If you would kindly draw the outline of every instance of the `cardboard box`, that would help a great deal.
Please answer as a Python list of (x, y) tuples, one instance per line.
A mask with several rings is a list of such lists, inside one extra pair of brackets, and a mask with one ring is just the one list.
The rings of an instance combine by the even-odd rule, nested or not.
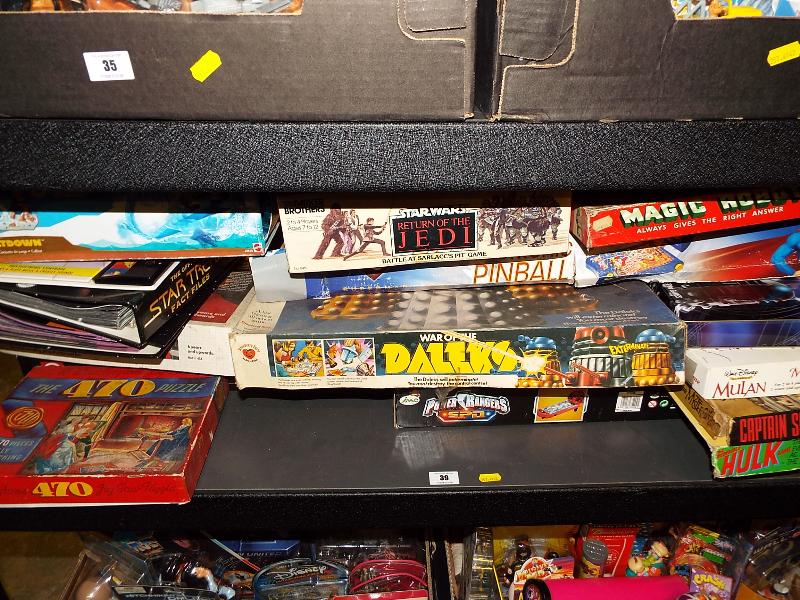
[(583, 245), (590, 254), (616, 248), (654, 243), (663, 240), (672, 240), (739, 227), (749, 227), (800, 218), (800, 189), (743, 189), (739, 190), (715, 191), (692, 195), (669, 193), (644, 193), (596, 194), (583, 198), (583, 202), (573, 206), (571, 232)]
[(290, 273), (344, 271), (432, 263), (502, 259), (514, 259), (567, 253), (569, 249), (570, 196), (568, 192), (520, 192), (495, 195), (485, 193), (289, 195), (278, 197), (278, 209)]
[(689, 348), (686, 352), (686, 381), (701, 396), (708, 399), (724, 399), (779, 395), (800, 393), (800, 349), (796, 347), (778, 347), (776, 348)]
[(45, 505), (185, 503), (189, 501), (205, 461), (227, 392), (226, 381), (217, 377), (159, 372), (136, 369), (115, 369), (83, 366), (79, 367), (42, 366), (33, 369), (2, 403), (3, 421), (0, 427), (0, 505)]
[(703, 282), (708, 281), (720, 282), (792, 276), (800, 271), (800, 221), (780, 226), (700, 239), (696, 239), (664, 245), (648, 246), (621, 250), (592, 255), (587, 255), (577, 242), (572, 245), (575, 258), (575, 285), (580, 287), (635, 278), (647, 281)]
[(673, 394), (676, 403), (703, 440), (709, 447), (714, 478), (722, 478), (779, 473), (800, 469), (800, 439), (794, 438), (784, 440), (737, 445), (729, 444), (726, 436), (713, 437), (698, 419), (695, 413), (688, 405), (682, 394)]
[(257, 299), (262, 302), (289, 301), (310, 298), (325, 298), (341, 293), (419, 289), (439, 289), (451, 287), (470, 287), (517, 284), (554, 283), (569, 283), (573, 282), (574, 262), (572, 255), (492, 262), (482, 262), (429, 266), (407, 267), (363, 273), (319, 274), (290, 274), (285, 250), (278, 250), (250, 260)]
[[(800, 113), (800, 86), (790, 85), (800, 77), (800, 64), (792, 50), (800, 35), (800, 20), (789, 17), (797, 16), (800, 10), (796, 1), (720, 0), (726, 17), (759, 16), (763, 18), (715, 18), (704, 3), (691, 0), (624, 0), (608, 1), (564, 0), (499, 0), (491, 111), (495, 118), (541, 121), (569, 121), (799, 117)], [(688, 13), (696, 7), (704, 12)]]
[(591, 389), (530, 390), (463, 389), (445, 390), (439, 388), (396, 390), (394, 397), (394, 422), (396, 428), (445, 427), (483, 425), (540, 424), (574, 422), (594, 422), (678, 418), (680, 413), (664, 388), (654, 388), (623, 390)]
[(378, 292), (334, 296), (330, 299), (272, 303), (252, 302), (232, 338), (232, 352), (238, 387), (275, 387), (285, 389), (326, 389), (342, 387), (396, 388), (401, 387), (634, 387), (683, 383), (684, 326), (642, 282), (625, 282), (615, 286), (601, 286), (579, 292), (569, 285), (494, 287), (490, 289), (455, 289), (409, 292)]
[[(0, 13), (0, 47), (3, 57), (0, 69), (0, 115), (20, 117), (300, 120), (461, 120), (473, 113), (475, 0), (303, 0), (301, 11), (291, 14), (160, 14), (154, 11), (108, 12)], [(88, 71), (86, 53), (115, 52), (117, 70), (98, 74), (118, 79), (91, 81)]]
[(61, 354), (54, 346), (43, 352), (13, 350), (8, 352), (16, 355), (52, 361), (116, 367), (129, 367), (233, 377), (234, 373), (229, 338), (254, 296), (252, 277), (245, 264), (244, 270), (234, 270), (201, 306), (180, 333), (175, 343), (163, 359), (153, 359), (137, 356), (127, 358), (119, 355), (99, 359), (97, 354), (86, 354), (76, 351)]
[[(99, 194), (85, 195), (26, 194), (0, 194), (0, 259), (4, 262), (81, 261), (196, 258), (262, 255), (276, 227), (256, 196), (229, 194), (157, 194), (119, 195)], [(0, 13), (0, 47), (3, 43), (2, 26), (7, 15)], [(0, 103), (3, 92), (9, 85), (0, 89)]]
[(800, 344), (800, 277), (725, 282), (689, 283), (662, 282), (650, 284), (675, 314), (687, 324), (687, 347), (754, 347), (795, 346)]

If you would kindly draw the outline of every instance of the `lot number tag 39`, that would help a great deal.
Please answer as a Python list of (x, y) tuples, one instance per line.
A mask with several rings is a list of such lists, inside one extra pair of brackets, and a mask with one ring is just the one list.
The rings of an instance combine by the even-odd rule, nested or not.
[(445, 472), (429, 472), (429, 481), (430, 485), (459, 485), (459, 476), (458, 471), (447, 471)]

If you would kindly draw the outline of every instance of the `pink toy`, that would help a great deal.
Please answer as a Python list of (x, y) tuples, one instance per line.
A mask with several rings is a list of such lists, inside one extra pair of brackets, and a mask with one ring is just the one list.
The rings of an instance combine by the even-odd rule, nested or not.
[(616, 577), (589, 579), (528, 580), (522, 593), (522, 600), (643, 600), (672, 600), (688, 591), (688, 584), (679, 576), (664, 576), (660, 577), (630, 578)]

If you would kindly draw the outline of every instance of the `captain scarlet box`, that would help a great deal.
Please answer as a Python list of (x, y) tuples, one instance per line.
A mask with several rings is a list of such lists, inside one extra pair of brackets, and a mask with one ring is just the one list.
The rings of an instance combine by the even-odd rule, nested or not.
[(0, 0), (0, 25), (0, 115), (26, 117), (301, 120), (459, 120), (471, 116), (474, 81), (475, 0), (54, 0)]
[(800, 79), (800, 18), (800, 2), (793, 0), (619, 0), (499, 0), (495, 37), (491, 112), (495, 118), (541, 121), (567, 121), (797, 117), (800, 113), (800, 87), (793, 84)]
[(81, 367), (40, 366), (33, 369), (0, 405), (2, 417), (0, 424), (0, 505), (46, 505), (184, 503), (190, 500), (210, 447), (227, 390), (226, 382), (219, 377), (128, 369)]

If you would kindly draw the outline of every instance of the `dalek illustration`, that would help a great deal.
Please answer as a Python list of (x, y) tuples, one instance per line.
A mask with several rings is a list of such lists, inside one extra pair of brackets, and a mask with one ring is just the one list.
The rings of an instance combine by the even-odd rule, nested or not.
[[(639, 386), (663, 385), (676, 383), (676, 374), (673, 366), (670, 345), (675, 342), (675, 338), (667, 335), (658, 329), (647, 329), (639, 334), (635, 339), (636, 349), (632, 355), (631, 367), (634, 384)], [(638, 345), (645, 345), (641, 350)]]
[(541, 336), (533, 338), (528, 336), (520, 335), (517, 340), (523, 354), (522, 367), (529, 363), (539, 362), (541, 366), (536, 373), (527, 373), (518, 379), (517, 387), (528, 388), (551, 387), (563, 387), (564, 384), (556, 342), (551, 338)]
[(610, 347), (626, 344), (624, 329), (620, 326), (576, 327), (570, 360), (570, 371), (565, 374), (566, 382), (573, 386), (600, 386), (613, 387), (624, 386), (630, 378), (631, 372), (631, 359), (624, 353), (612, 354)]

